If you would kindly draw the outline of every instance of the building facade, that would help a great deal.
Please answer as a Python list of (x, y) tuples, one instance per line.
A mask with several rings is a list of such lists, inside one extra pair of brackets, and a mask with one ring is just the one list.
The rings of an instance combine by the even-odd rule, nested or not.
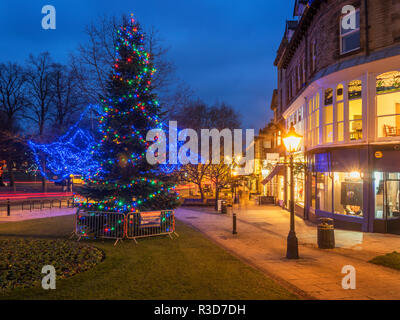
[[(296, 0), (293, 20), (288, 22), (275, 62), (278, 72), (277, 102), (274, 108), (274, 120), (288, 129), (292, 124), (304, 138), (302, 148), (295, 157), (298, 165), (295, 174), (295, 200), (297, 212), (306, 219), (316, 221), (320, 217), (332, 217), (337, 227), (368, 232), (400, 233), (400, 0), (320, 0), (308, 1)], [(289, 199), (286, 187), (283, 206), (288, 206)], [(350, 11), (344, 9), (355, 8)]]

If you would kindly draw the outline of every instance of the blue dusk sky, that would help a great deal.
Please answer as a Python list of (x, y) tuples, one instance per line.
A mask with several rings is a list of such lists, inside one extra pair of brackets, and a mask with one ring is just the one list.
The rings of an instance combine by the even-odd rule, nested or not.
[[(0, 62), (13, 61), (24, 63), (29, 53), (37, 54), (47, 50), (55, 60), (66, 64), (70, 52), (74, 51), (86, 38), (83, 32), (84, 26), (102, 15), (117, 15), (134, 13), (139, 22), (146, 28), (153, 26), (158, 30), (164, 46), (169, 47), (169, 58), (175, 63), (177, 75), (194, 91), (195, 95), (210, 104), (219, 101), (225, 101), (242, 114), (243, 127), (248, 128), (260, 129), (271, 119), (272, 113), (269, 107), (273, 89), (276, 87), (276, 71), (273, 62), (285, 28), (285, 20), (292, 18), (294, 0), (273, 1), (267, 0), (78, 0), (0, 0), (0, 37), (1, 41)], [(57, 30), (43, 30), (41, 26), (42, 7), (49, 4), (56, 8)]]

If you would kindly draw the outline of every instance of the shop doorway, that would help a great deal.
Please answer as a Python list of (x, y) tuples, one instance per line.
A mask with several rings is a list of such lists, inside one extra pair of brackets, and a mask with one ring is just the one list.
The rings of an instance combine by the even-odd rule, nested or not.
[(396, 234), (400, 234), (400, 173), (389, 173), (377, 172), (375, 175), (375, 220), (374, 231), (379, 232)]

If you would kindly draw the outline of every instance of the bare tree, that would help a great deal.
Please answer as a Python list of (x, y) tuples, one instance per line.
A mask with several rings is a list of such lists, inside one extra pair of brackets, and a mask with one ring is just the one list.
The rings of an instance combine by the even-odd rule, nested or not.
[(53, 64), (51, 59), (49, 53), (45, 52), (40, 54), (37, 56), (30, 55), (28, 60), (27, 79), (27, 90), (29, 98), (28, 103), (29, 109), (25, 116), (25, 117), (33, 122), (37, 127), (37, 132), (40, 140), (42, 139), (46, 123), (50, 120), (52, 112), (52, 108), (54, 100), (53, 79), (54, 75)]
[(25, 88), (26, 75), (22, 67), (21, 67), (15, 63), (8, 62), (7, 64), (0, 64), (0, 111), (3, 115), (4, 123), (2, 127), (4, 129), (11, 132), (17, 130), (17, 121), (21, 113), (26, 105)]
[[(85, 33), (87, 37), (87, 41), (79, 46), (77, 54), (72, 54), (71, 58), (74, 69), (79, 78), (79, 86), (82, 93), (86, 95), (88, 102), (97, 103), (100, 96), (105, 96), (107, 84), (112, 70), (113, 61), (115, 61), (116, 52), (115, 47), (117, 38), (117, 29), (127, 17), (123, 16), (119, 19), (114, 16), (105, 16), (99, 18), (85, 28)], [(174, 68), (172, 63), (168, 60), (166, 56), (168, 49), (162, 46), (160, 38), (157, 31), (152, 27), (145, 35), (145, 47), (149, 52), (157, 71), (153, 79), (152, 85), (158, 94), (169, 93), (168, 87), (173, 83)]]
[[(240, 128), (240, 122), (238, 114), (230, 107), (224, 103), (210, 107), (199, 99), (190, 103), (174, 111), (171, 116), (172, 119), (176, 120), (181, 128), (189, 128), (195, 130), (199, 135), (202, 129), (208, 129), (215, 128), (219, 130)], [(182, 167), (179, 176), (182, 182), (188, 182), (197, 185), (201, 194), (201, 198), (204, 199), (203, 186), (204, 181), (208, 178), (214, 185), (216, 189), (216, 204), (218, 200), (220, 191), (230, 183), (230, 167), (223, 163), (225, 159), (222, 159), (221, 164), (199, 164), (197, 165), (189, 164)]]
[(215, 208), (217, 211), (218, 205), (219, 195), (221, 190), (227, 187), (232, 183), (231, 174), (231, 170), (230, 166), (224, 163), (223, 159), (222, 158), (220, 164), (211, 164), (206, 172), (206, 177), (208, 177), (210, 181), (214, 184), (215, 188)]
[(66, 129), (75, 119), (73, 117), (77, 115), (78, 111), (82, 111), (85, 102), (79, 92), (78, 84), (78, 80), (75, 73), (66, 66), (59, 64), (53, 64), (52, 88), (54, 95), (54, 110), (52, 110), (53, 126), (59, 134)]
[[(48, 52), (40, 54), (37, 56), (30, 55), (28, 61), (27, 75), (28, 101), (28, 111), (24, 117), (36, 124), (38, 140), (43, 142), (46, 124), (51, 118), (54, 106), (54, 70), (52, 61)], [(46, 192), (47, 187), (44, 175), (42, 178), (42, 191)], [(45, 169), (45, 160), (41, 159), (43, 171)]]
[(208, 171), (210, 164), (200, 164), (196, 165), (192, 164), (188, 164), (184, 166), (183, 166), (179, 173), (178, 179), (182, 182), (195, 184), (199, 189), (199, 190), (202, 202), (204, 199), (204, 195), (203, 186), (204, 180)]

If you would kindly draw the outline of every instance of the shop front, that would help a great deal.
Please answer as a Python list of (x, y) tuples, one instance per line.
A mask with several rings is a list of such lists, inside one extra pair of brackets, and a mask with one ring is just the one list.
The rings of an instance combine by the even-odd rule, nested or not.
[(334, 219), (337, 228), (368, 232), (391, 233), (400, 234), (400, 148), (394, 145), (387, 146), (367, 146), (358, 148), (333, 150), (309, 155), (309, 173), (307, 181), (309, 192), (307, 207), (307, 212), (310, 220), (316, 221), (321, 217), (329, 217)]
[(368, 149), (358, 148), (360, 149), (347, 149), (331, 150), (326, 152), (309, 155), (309, 170), (308, 181), (310, 193), (308, 207), (308, 216), (310, 220), (317, 222), (318, 218), (325, 217), (334, 218), (336, 228), (341, 228), (359, 231), (368, 231), (368, 209), (366, 208), (364, 199), (368, 193), (368, 173), (368, 160)]

